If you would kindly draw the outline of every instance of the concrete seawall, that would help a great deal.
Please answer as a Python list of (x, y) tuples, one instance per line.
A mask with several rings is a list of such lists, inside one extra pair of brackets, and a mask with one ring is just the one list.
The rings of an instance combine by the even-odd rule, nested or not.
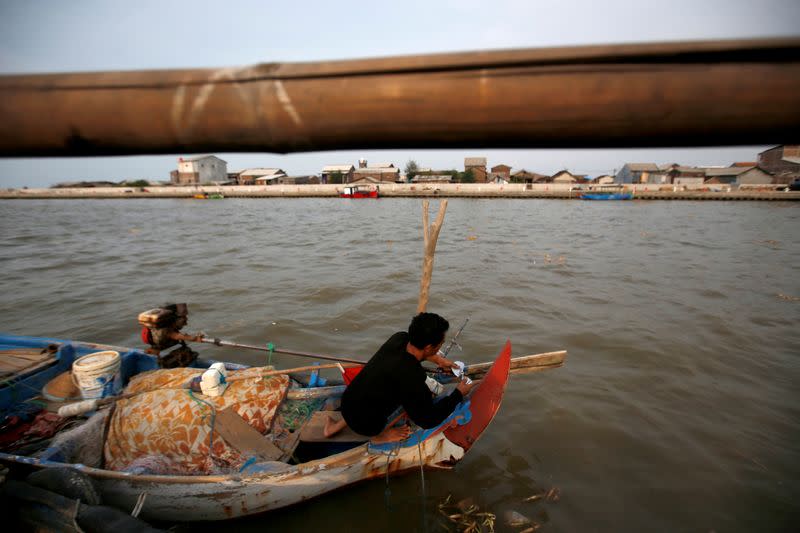
[[(343, 185), (276, 185), (272, 186), (233, 186), (147, 187), (141, 188), (123, 187), (42, 189), (0, 189), (0, 199), (107, 199), (180, 198), (191, 199), (195, 195), (206, 193), (211, 194), (221, 193), (227, 198), (277, 198), (338, 197)], [(385, 198), (397, 197), (462, 198), (579, 199), (579, 193), (571, 188), (569, 184), (539, 184), (535, 185), (513, 184), (388, 184), (380, 184), (380, 195)], [(645, 185), (626, 185), (626, 191), (634, 193), (634, 200), (743, 200), (800, 201), (800, 191), (776, 191), (774, 186), (717, 186), (713, 188), (706, 186), (668, 186), (643, 184)]]

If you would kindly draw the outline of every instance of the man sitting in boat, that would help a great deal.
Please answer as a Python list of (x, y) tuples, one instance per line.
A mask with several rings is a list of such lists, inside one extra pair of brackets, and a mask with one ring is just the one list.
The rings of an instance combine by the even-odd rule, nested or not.
[(343, 393), (341, 408), (343, 419), (337, 422), (329, 420), (325, 428), (324, 436), (329, 437), (341, 431), (345, 426), (362, 435), (373, 437), (372, 441), (376, 443), (403, 440), (411, 434), (411, 428), (407, 425), (396, 427), (387, 427), (392, 421), (393, 414), (401, 407), (414, 423), (423, 428), (435, 427), (447, 418), (474, 385), (463, 381), (448, 395), (435, 402), (432, 394), (426, 383), (427, 374), (421, 363), (424, 359), (446, 369), (454, 367), (454, 363), (437, 354), (444, 341), (449, 322), (435, 313), (421, 313), (413, 318), (407, 332), (399, 332), (391, 336), (356, 376)]
[[(187, 366), (197, 357), (197, 353), (192, 351), (184, 342), (189, 341), (198, 342), (205, 336), (201, 333), (190, 335), (182, 333), (179, 331), (188, 324), (188, 306), (184, 303), (179, 304), (168, 304), (163, 307), (144, 312), (139, 315), (139, 323), (143, 326), (142, 333), (142, 340), (149, 345), (145, 352), (159, 357), (159, 362), (163, 368), (171, 368)], [(163, 357), (159, 356), (161, 352), (178, 344), (182, 345)]]

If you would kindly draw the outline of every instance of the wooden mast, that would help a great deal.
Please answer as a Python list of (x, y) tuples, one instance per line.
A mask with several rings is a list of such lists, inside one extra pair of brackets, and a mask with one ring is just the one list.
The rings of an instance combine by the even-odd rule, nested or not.
[(398, 148), (593, 147), (698, 146), (800, 142), (800, 38), (598, 46), (464, 53), (313, 63), (273, 63), (240, 68), (0, 76), (0, 156), (67, 156), (250, 151), (281, 153), (341, 149)]
[(417, 314), (421, 313), (426, 311), (429, 298), (429, 290), (433, 269), (435, 250), (440, 230), (445, 216), (447, 205), (447, 199), (441, 201), (439, 210), (435, 222), (429, 226), (429, 217), (428, 213), (429, 207), (429, 200), (423, 200), (422, 205), (423, 230), (424, 244), (424, 255), (419, 297), (417, 310)]

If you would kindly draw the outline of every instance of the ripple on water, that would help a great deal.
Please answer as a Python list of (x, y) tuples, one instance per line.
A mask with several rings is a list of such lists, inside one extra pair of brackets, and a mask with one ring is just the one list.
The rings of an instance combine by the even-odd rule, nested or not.
[[(796, 244), (797, 207), (744, 203), (655, 202), (597, 206), (586, 202), (451, 200), (439, 241), (428, 309), (445, 314), (454, 330), (468, 316), (472, 318), (459, 339), (465, 361), (491, 358), (505, 338), (511, 338), (516, 355), (567, 348), (569, 355), (565, 367), (540, 373), (512, 375), (498, 416), (455, 472), (434, 475), (427, 495), (437, 501), (451, 492), (475, 493), (495, 511), (546, 512), (553, 531), (621, 530), (731, 530), (769, 529), (796, 512), (800, 459), (797, 447), (797, 382), (800, 377), (797, 304), (780, 299), (776, 293), (794, 294), (790, 280), (797, 279), (800, 249)], [(368, 357), (395, 331), (405, 328), (416, 309), (422, 251), (418, 200), (385, 200), (369, 204), (317, 199), (224, 201), (207, 210), (194, 201), (1, 202), (5, 232), (0, 249), (6, 290), (0, 292), (4, 331), (138, 345), (135, 314), (171, 299), (190, 303), (190, 327), (250, 344), (273, 343), (298, 350)], [(271, 527), (288, 530), (307, 529), (321, 507), (342, 524), (373, 496), (381, 509), (384, 484), (377, 482), (338, 492), (308, 505), (315, 512), (270, 515)], [(522, 507), (521, 500), (540, 488), (562, 488), (559, 504)], [(362, 523), (367, 530), (415, 528), (416, 524), (369, 515)], [(203, 353), (263, 365), (264, 355), (203, 347)], [(410, 476), (394, 481), (391, 488), (417, 502), (418, 483)], [(238, 524), (243, 530), (264, 528), (260, 518)], [(163, 238), (163, 227), (180, 228), (180, 239)], [(306, 361), (283, 355), (274, 361), (283, 366)], [(565, 265), (544, 263), (546, 255), (565, 258)], [(779, 249), (754, 242), (767, 239), (780, 243)], [(209, 253), (209, 243), (218, 243), (221, 254)]]

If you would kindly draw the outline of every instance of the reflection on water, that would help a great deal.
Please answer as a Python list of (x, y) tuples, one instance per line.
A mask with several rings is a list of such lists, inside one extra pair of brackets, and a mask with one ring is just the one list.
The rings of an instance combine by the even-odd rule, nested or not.
[[(512, 377), (500, 412), (487, 433), (454, 472), (427, 472), (424, 501), (418, 472), (390, 480), (388, 499), (384, 480), (368, 482), (286, 510), (208, 529), (433, 530), (438, 527), (437, 505), (450, 493), (456, 501), (466, 497), (498, 516), (497, 530), (512, 530), (503, 523), (504, 512), (516, 511), (544, 525), (544, 531), (624, 530), (781, 531), (800, 524), (800, 361), (800, 242), (800, 206), (786, 203), (604, 202), (451, 199), (438, 245), (429, 308), (448, 317), (455, 329), (467, 316), (471, 320), (460, 339), (465, 351), (454, 355), (470, 362), (489, 360), (510, 337), (516, 355), (568, 349), (568, 365), (552, 372)], [(357, 201), (327, 199), (198, 201), (184, 200), (56, 201), (0, 201), (3, 331), (139, 346), (137, 313), (168, 300), (190, 302), (190, 327), (227, 340), (368, 358), (392, 332), (405, 328), (416, 306), (422, 251), (419, 199)], [(264, 354), (203, 346), (203, 354), (263, 365)], [(555, 487), (561, 492), (558, 502), (523, 501), (532, 494)], [(280, 366), (302, 364), (304, 360), (283, 356)]]

